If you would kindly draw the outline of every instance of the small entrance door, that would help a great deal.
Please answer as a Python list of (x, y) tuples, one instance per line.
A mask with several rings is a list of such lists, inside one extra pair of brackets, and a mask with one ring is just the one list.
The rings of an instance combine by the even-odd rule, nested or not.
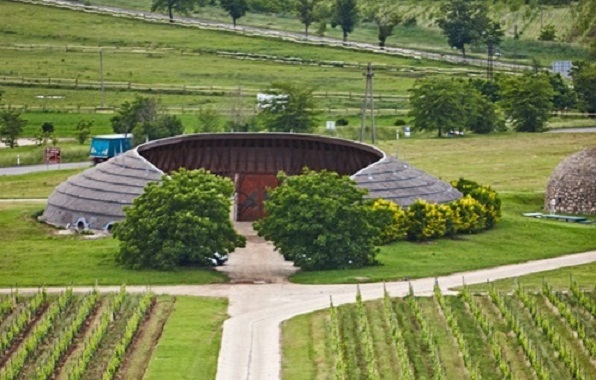
[(265, 216), (263, 201), (267, 199), (267, 188), (274, 188), (278, 186), (278, 181), (275, 175), (265, 174), (241, 174), (238, 178), (236, 187), (237, 191), (237, 221), (254, 221)]

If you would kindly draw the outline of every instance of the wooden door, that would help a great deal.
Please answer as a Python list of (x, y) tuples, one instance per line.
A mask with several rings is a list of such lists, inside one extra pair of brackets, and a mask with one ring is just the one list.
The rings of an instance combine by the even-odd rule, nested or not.
[(278, 181), (275, 175), (267, 174), (241, 174), (238, 178), (236, 189), (237, 189), (237, 221), (254, 221), (265, 216), (263, 203), (267, 198), (267, 189), (277, 187)]

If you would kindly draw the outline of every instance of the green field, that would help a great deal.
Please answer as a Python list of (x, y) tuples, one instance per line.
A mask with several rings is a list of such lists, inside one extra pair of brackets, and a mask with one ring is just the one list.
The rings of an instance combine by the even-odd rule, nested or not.
[(227, 300), (190, 297), (179, 297), (127, 294), (123, 288), (119, 293), (103, 295), (93, 292), (86, 295), (74, 295), (70, 289), (58, 296), (45, 295), (45, 289), (32, 296), (23, 296), (16, 293), (0, 296), (0, 332), (3, 338), (0, 344), (0, 379), (10, 379), (56, 378), (61, 380), (113, 378), (140, 379), (169, 379), (173, 378), (200, 379), (214, 379), (217, 365), (217, 355), (221, 339), (221, 326), (226, 316)]
[(504, 295), (493, 289), (489, 295), (474, 295), (467, 290), (458, 296), (445, 297), (436, 289), (433, 297), (419, 298), (411, 296), (391, 299), (387, 294), (383, 300), (362, 303), (357, 297), (356, 303), (337, 307), (297, 317), (285, 322), (282, 329), (283, 348), (282, 376), (284, 380), (345, 378), (352, 379), (394, 379), (398, 378), (433, 379), (439, 378), (526, 379), (544, 378), (557, 379), (587, 379), (596, 377), (596, 371), (591, 360), (596, 353), (596, 326), (593, 322), (596, 299), (594, 293), (575, 292), (563, 293), (547, 288), (537, 293), (529, 293), (520, 286), (513, 295)]
[[(501, 2), (491, 2), (491, 16), (499, 20), (506, 35), (505, 43), (502, 52), (506, 59), (510, 56), (531, 54), (544, 61), (561, 54), (557, 49), (544, 49), (540, 52), (533, 51), (530, 47), (540, 34), (540, 10), (536, 4), (525, 5), (521, 2), (516, 2), (521, 6), (516, 11)], [(388, 40), (388, 45), (454, 53), (449, 48), (434, 19), (439, 12), (437, 1), (406, 0), (399, 2), (398, 8), (405, 18), (415, 17), (417, 22), (416, 27), (399, 26), (395, 28), (394, 33)], [(247, 15), (238, 20), (239, 25), (253, 26), (267, 29), (282, 30), (303, 33), (304, 27), (292, 14), (272, 14), (253, 12), (248, 12)], [(542, 21), (544, 25), (553, 24), (557, 31), (557, 40), (568, 40), (574, 22), (573, 13), (570, 7), (557, 7), (545, 6), (542, 10)], [(378, 43), (376, 24), (364, 21), (360, 23), (350, 35), (349, 40), (373, 43)], [(147, 0), (124, 1), (120, 0), (94, 0), (87, 2), (93, 5), (105, 5), (146, 11), (150, 9), (151, 1)], [(229, 15), (218, 6), (207, 6), (198, 9), (193, 15), (198, 18), (227, 23), (231, 22)], [(341, 39), (341, 29), (328, 27), (324, 35)], [(521, 36), (520, 40), (513, 40), (515, 24)], [(581, 53), (582, 46), (567, 44), (575, 49), (575, 54)], [(483, 47), (473, 47), (473, 51), (480, 54), (484, 53)], [(312, 25), (311, 34), (315, 33), (318, 25)], [(543, 47), (549, 44), (541, 43)]]
[(41, 210), (44, 206), (29, 204), (0, 203), (0, 228), (3, 232), (0, 236), (0, 267), (2, 271), (0, 278), (0, 287), (19, 286), (63, 285), (67, 284), (78, 285), (92, 285), (97, 281), (100, 285), (135, 284), (194, 284), (217, 283), (225, 281), (225, 276), (209, 268), (185, 268), (175, 271), (164, 272), (149, 270), (129, 270), (117, 265), (114, 258), (119, 243), (111, 237), (97, 240), (85, 239), (85, 235), (58, 235), (56, 230), (35, 220), (31, 215)]

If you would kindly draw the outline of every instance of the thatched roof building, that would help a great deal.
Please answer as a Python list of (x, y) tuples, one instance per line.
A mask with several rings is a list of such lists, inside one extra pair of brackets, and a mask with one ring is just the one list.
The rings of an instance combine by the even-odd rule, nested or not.
[(591, 147), (567, 157), (556, 167), (548, 182), (545, 198), (545, 210), (561, 213), (576, 214), (596, 215), (596, 147)]
[(461, 193), (445, 182), (412, 167), (404, 162), (388, 156), (376, 147), (347, 140), (312, 135), (277, 133), (223, 133), (186, 135), (149, 142), (76, 175), (59, 185), (48, 199), (48, 205), (42, 217), (48, 223), (61, 226), (71, 225), (80, 228), (109, 229), (112, 223), (124, 218), (123, 207), (131, 204), (134, 199), (141, 194), (146, 183), (160, 180), (162, 175), (183, 167), (190, 169), (205, 168), (216, 174), (231, 178), (236, 185), (235, 216), (236, 220), (255, 220), (263, 215), (263, 201), (266, 197), (266, 188), (277, 186), (276, 174), (281, 170), (289, 174), (298, 174), (305, 166), (315, 170), (329, 169), (352, 177), (358, 185), (369, 190), (369, 196), (385, 198), (405, 207), (420, 198), (431, 202), (444, 203), (461, 198)]

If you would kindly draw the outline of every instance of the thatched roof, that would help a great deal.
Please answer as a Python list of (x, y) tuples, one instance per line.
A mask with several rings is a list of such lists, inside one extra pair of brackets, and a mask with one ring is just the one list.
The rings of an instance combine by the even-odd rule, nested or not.
[(131, 204), (142, 192), (147, 183), (160, 180), (163, 173), (182, 167), (193, 169), (204, 167), (222, 175), (229, 175), (235, 172), (268, 173), (273, 174), (287, 166), (286, 171), (290, 174), (305, 166), (335, 170), (343, 174), (350, 174), (358, 185), (369, 190), (369, 197), (388, 199), (402, 206), (407, 206), (420, 198), (437, 203), (445, 203), (461, 198), (461, 193), (446, 183), (397, 159), (390, 157), (375, 147), (350, 141), (320, 136), (292, 134), (271, 134), (249, 133), (245, 134), (216, 134), (179, 136), (147, 143), (74, 176), (58, 186), (48, 199), (48, 205), (42, 217), (48, 223), (61, 226), (70, 225), (95, 229), (107, 228), (113, 222), (122, 220), (124, 216), (123, 207)]
[(596, 147), (591, 147), (567, 157), (556, 167), (551, 176), (548, 183), (545, 198), (545, 210), (563, 213), (596, 215)]

